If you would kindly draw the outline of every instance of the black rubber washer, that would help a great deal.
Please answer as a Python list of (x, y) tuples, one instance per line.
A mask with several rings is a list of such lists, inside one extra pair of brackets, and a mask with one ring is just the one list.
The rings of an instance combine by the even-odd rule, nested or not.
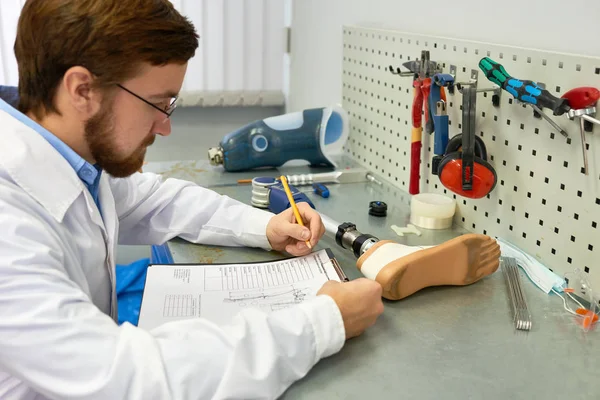
[(378, 217), (382, 217), (387, 215), (387, 205), (385, 202), (379, 201), (371, 201), (369, 204), (369, 215), (377, 216)]

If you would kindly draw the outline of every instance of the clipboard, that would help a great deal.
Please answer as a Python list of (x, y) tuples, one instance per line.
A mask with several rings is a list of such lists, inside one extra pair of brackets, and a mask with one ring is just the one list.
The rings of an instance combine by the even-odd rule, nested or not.
[(220, 325), (226, 323), (244, 308), (256, 307), (268, 312), (275, 311), (298, 304), (315, 296), (324, 283), (329, 280), (344, 282), (349, 281), (331, 249), (327, 248), (299, 257), (290, 257), (274, 261), (256, 262), (200, 264), (151, 264), (148, 268), (138, 324), (140, 328), (150, 329), (171, 321), (196, 318), (205, 318)]
[(338, 261), (335, 257), (331, 249), (327, 248), (328, 249), (324, 249), (329, 257), (329, 261), (333, 264), (333, 266), (336, 271), (341, 282), (348, 282), (349, 280), (348, 278), (343, 271)]

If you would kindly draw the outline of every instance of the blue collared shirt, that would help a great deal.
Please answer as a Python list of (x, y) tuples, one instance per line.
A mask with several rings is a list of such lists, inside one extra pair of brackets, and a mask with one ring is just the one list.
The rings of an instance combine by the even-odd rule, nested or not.
[(0, 98), (0, 110), (4, 111), (24, 124), (37, 132), (47, 140), (70, 164), (91, 194), (99, 210), (100, 208), (98, 196), (99, 190), (99, 183), (102, 170), (98, 167), (87, 162), (72, 149), (52, 133)]

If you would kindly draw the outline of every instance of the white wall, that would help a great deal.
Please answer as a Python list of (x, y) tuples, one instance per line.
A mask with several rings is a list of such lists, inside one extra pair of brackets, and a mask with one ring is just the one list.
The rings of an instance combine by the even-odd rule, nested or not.
[(538, 0), (470, 1), (466, 0), (446, 1), (439, 0), (419, 1), (393, 0), (294, 0), (293, 9), (290, 85), (288, 110), (292, 111), (341, 102), (342, 40), (342, 25), (360, 25), (383, 28), (415, 33), (449, 37), (561, 52), (600, 56), (600, 0), (584, 0), (568, 2), (560, 0)]

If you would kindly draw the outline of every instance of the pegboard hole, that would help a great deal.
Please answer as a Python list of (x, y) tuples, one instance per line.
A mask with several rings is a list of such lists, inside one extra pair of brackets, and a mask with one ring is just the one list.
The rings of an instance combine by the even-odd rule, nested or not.
[(542, 204), (545, 205), (546, 205), (546, 199), (542, 199)]
[(578, 197), (582, 197), (582, 191), (578, 191), (577, 194)]
[(576, 71), (579, 72), (581, 71), (581, 66), (580, 64), (576, 64)]
[(499, 58), (502, 59), (503, 59), (504, 56), (502, 52), (499, 53)]
[(517, 61), (517, 55), (513, 55), (513, 61)]
[(558, 234), (559, 232), (559, 228), (555, 227), (554, 230), (555, 234)]
[(563, 69), (564, 64), (561, 60), (558, 65), (559, 69)]
[(551, 252), (553, 255), (556, 255), (556, 250), (553, 248), (552, 247)]
[(598, 68), (595, 68), (595, 74), (600, 75), (600, 68), (596, 67)]
[(574, 215), (574, 219), (577, 220), (579, 220), (579, 216), (576, 212)]
[(562, 206), (558, 206), (557, 209), (558, 212), (562, 212)]
[(527, 63), (531, 63), (532, 61), (531, 57), (527, 57)]
[(542, 65), (545, 66), (547, 65), (547, 60), (546, 59), (542, 59)]
[(589, 244), (588, 246), (588, 250), (591, 251), (593, 251), (593, 245)]

